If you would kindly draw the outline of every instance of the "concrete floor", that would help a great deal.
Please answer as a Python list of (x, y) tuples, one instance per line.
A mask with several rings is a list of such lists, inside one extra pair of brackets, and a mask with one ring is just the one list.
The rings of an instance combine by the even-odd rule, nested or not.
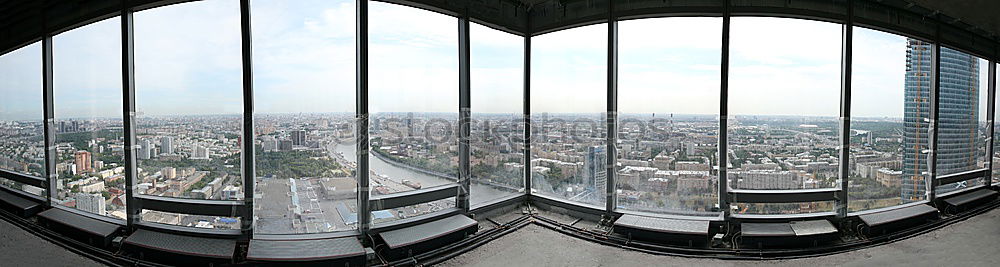
[[(450, 260), (439, 266), (644, 266), (752, 266), (765, 265), (788, 266), (897, 266), (901, 265), (922, 266), (1000, 266), (1000, 208), (920, 236), (881, 246), (829, 256), (793, 260), (773, 261), (734, 261), (662, 256), (653, 255), (598, 244), (564, 235), (536, 225), (530, 225)], [(101, 264), (52, 244), (5, 221), (0, 219), (0, 266), (71, 266), (76, 267), (101, 266)]]
[(105, 266), (101, 264), (51, 243), (4, 220), (0, 219), (0, 266), (69, 266), (76, 267)]
[(567, 236), (537, 225), (530, 225), (450, 260), (439, 266), (496, 266), (500, 267), (521, 266), (742, 266), (772, 265), (777, 266), (939, 266), (1000, 266), (1000, 208), (919, 236), (880, 246), (828, 256), (791, 260), (769, 261), (739, 261), (660, 256), (607, 246)]

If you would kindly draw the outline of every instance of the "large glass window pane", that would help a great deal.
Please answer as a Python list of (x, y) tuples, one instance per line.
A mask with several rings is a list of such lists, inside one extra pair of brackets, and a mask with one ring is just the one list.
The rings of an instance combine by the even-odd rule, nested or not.
[[(371, 195), (383, 195), (456, 183), (458, 172), (458, 142), (457, 138), (458, 96), (457, 18), (423, 10), (389, 3), (371, 2), (370, 6), (369, 45), (369, 83), (370, 139), (371, 151), (369, 159)], [(431, 212), (442, 207), (454, 207), (454, 197), (415, 207), (373, 212), (373, 217), (380, 221), (391, 220)]]
[[(777, 190), (837, 187), (839, 167), (839, 140), (841, 36), (842, 25), (816, 21), (781, 18), (736, 17), (732, 19), (729, 95), (728, 156), (728, 183), (731, 188), (742, 189)], [(762, 209), (738, 209), (736, 213), (800, 213), (832, 211), (829, 205), (759, 205)]]
[(122, 118), (121, 46), (120, 19), (115, 17), (78, 28), (53, 37), (55, 141), (56, 147), (57, 194), (53, 202), (95, 214), (125, 219), (124, 140)]
[(254, 0), (252, 6), (254, 82), (256, 179), (255, 191), (255, 232), (267, 234), (284, 234), (326, 232), (356, 229), (357, 217), (357, 181), (355, 177), (355, 150), (353, 128), (355, 105), (354, 0), (324, 1), (290, 1)]
[(226, 200), (243, 199), (243, 182), (241, 170), (242, 116), (243, 109), (239, 2), (234, 0), (211, 0), (171, 5), (134, 13), (135, 49), (136, 150), (137, 172), (135, 193), (168, 197)]
[(241, 165), (242, 117), (241, 54), (238, 0), (213, 0), (166, 6), (135, 13), (136, 136), (138, 175), (135, 186), (137, 193), (169, 197), (211, 199), (242, 199), (242, 192), (226, 192), (230, 185), (242, 191)]
[(470, 29), (471, 55), (471, 154), (470, 161), (472, 173), (471, 203), (476, 204), (523, 192), (524, 171), (523, 135), (523, 37), (514, 35), (473, 23)]
[(607, 177), (606, 125), (605, 121), (607, 90), (606, 76), (607, 48), (607, 24), (598, 24), (554, 32), (532, 37), (531, 82), (532, 141), (531, 158), (533, 192), (575, 202), (598, 205), (605, 204)]
[(855, 27), (853, 39), (853, 57), (850, 135), (849, 210), (854, 211), (880, 208), (925, 199), (925, 195), (920, 193), (925, 186), (928, 154), (924, 152), (928, 145), (929, 136), (930, 100), (933, 48), (930, 43), (870, 29)]
[[(940, 56), (940, 68), (939, 79), (940, 93), (938, 99), (938, 132), (936, 142), (937, 178), (960, 172), (986, 168), (986, 158), (987, 116), (985, 116), (988, 105), (988, 61), (963, 52), (942, 46)], [(946, 193), (984, 183), (982, 178), (938, 186), (937, 193)]]
[[(41, 43), (34, 43), (0, 56), (0, 115), (0, 169), (7, 171), (38, 177), (47, 177), (44, 165), (44, 139), (42, 89)], [(0, 178), (0, 185), (42, 196), (46, 193), (43, 189)]]
[(619, 78), (618, 167), (617, 194), (619, 207), (630, 210), (656, 212), (674, 212), (709, 211), (718, 204), (717, 169), (719, 110), (721, 39), (721, 18), (663, 18), (624, 21), (619, 23)]

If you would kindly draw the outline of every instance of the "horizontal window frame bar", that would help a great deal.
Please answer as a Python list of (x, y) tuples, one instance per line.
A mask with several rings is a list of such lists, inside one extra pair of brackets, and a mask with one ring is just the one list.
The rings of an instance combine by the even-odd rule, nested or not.
[(848, 217), (853, 217), (870, 214), (890, 211), (898, 209), (906, 208), (914, 206), (922, 205), (930, 203), (930, 201), (925, 199), (919, 201), (902, 204), (879, 208), (866, 210), (851, 212), (848, 213)]
[(358, 237), (362, 234), (356, 229), (349, 230), (345, 230), (332, 232), (316, 233), (292, 234), (276, 234), (254, 233), (252, 240), (279, 241), (303, 241), (314, 240), (329, 239), (351, 237)]
[(118, 219), (111, 217), (98, 215), (74, 208), (64, 206), (54, 203), (51, 208), (57, 209), (71, 213), (80, 216), (104, 222), (118, 225), (123, 226), (127, 225), (125, 219)]
[(375, 224), (369, 230), (368, 234), (377, 234), (383, 232), (395, 230), (409, 227), (448, 217), (459, 214), (462, 214), (461, 210), (457, 208), (446, 208), (438, 211), (393, 221)]
[(934, 179), (934, 186), (935, 188), (939, 186), (953, 183), (982, 178), (986, 177), (990, 173), (987, 168), (981, 169), (968, 171), (950, 174), (943, 176)]
[(637, 211), (618, 208), (615, 212), (615, 216), (628, 215), (632, 215), (645, 217), (666, 219), (685, 220), (720, 222), (725, 221), (724, 212), (705, 212), (715, 214), (713, 215), (690, 215), (666, 213), (661, 213), (641, 211)]
[(590, 217), (592, 219), (599, 220), (602, 216), (607, 215), (607, 213), (604, 206), (582, 203), (578, 202), (574, 202), (540, 194), (531, 194), (529, 197), (529, 201), (534, 205), (555, 207), (564, 209), (568, 211), (578, 213), (576, 214), (566, 214), (570, 216), (582, 215)]
[(142, 195), (135, 195), (134, 200), (137, 210), (151, 210), (156, 211), (190, 215), (214, 216), (227, 217), (242, 218), (245, 214), (243, 201), (213, 200), (189, 199)]
[(445, 185), (425, 188), (385, 195), (371, 196), (369, 200), (371, 211), (385, 210), (415, 205), (452, 197), (457, 197), (459, 188), (458, 184), (453, 183)]
[(23, 191), (8, 187), (4, 186), (0, 186), (0, 190), (2, 190), (15, 195), (18, 196), (25, 198), (29, 200), (37, 202), (44, 205), (46, 201), (45, 197), (34, 195)]
[(982, 185), (978, 185), (976, 186), (972, 186), (949, 192), (937, 194), (937, 199), (940, 200), (944, 198), (969, 192), (980, 189), (985, 188), (991, 187), (992, 186)]
[(139, 220), (135, 224), (136, 227), (159, 232), (173, 233), (182, 235), (206, 237), (216, 237), (237, 238), (242, 236), (241, 229), (208, 229), (176, 225), (172, 225), (153, 222), (143, 221)]
[(44, 178), (28, 175), (18, 173), (5, 170), (0, 170), (0, 178), (3, 178), (14, 181), (24, 184), (44, 189), (48, 189), (48, 182)]
[(486, 213), (496, 209), (521, 203), (524, 203), (527, 199), (527, 195), (523, 193), (516, 194), (510, 195), (492, 200), (471, 205), (469, 213), (474, 214)]
[(836, 212), (831, 211), (829, 212), (799, 213), (795, 214), (731, 214), (730, 218), (736, 221), (786, 221), (806, 219), (831, 218), (838, 216)]
[(810, 202), (833, 201), (837, 201), (837, 194), (842, 189), (836, 188), (823, 188), (821, 189), (806, 189), (784, 190), (763, 190), (731, 189), (727, 190), (727, 197), (730, 203), (799, 203)]

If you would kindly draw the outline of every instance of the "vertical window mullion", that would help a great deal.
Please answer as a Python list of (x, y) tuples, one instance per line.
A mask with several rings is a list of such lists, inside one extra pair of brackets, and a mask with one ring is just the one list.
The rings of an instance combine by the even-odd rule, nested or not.
[(839, 174), (840, 188), (838, 193), (837, 206), (837, 217), (842, 218), (847, 216), (848, 209), (849, 183), (850, 163), (849, 165), (850, 141), (851, 96), (852, 87), (853, 41), (853, 1), (848, 1), (847, 6), (847, 14), (844, 26), (842, 46), (841, 79), (841, 102), (840, 149), (840, 166)]
[(371, 213), (369, 199), (370, 194), (369, 181), (369, 139), (368, 130), (369, 122), (368, 97), (368, 0), (357, 0), (356, 5), (356, 127), (356, 160), (357, 164), (356, 171), (358, 186), (358, 229), (363, 236), (367, 234), (370, 226)]
[(471, 69), (470, 52), (470, 22), (467, 14), (462, 14), (458, 22), (459, 95), (459, 182), (460, 185), (456, 202), (460, 210), (464, 212), (469, 212), (470, 206), (471, 168), (470, 166), (471, 98), (471, 77), (470, 73)]
[(252, 60), (252, 42), (250, 0), (240, 0), (242, 60), (243, 106), (243, 140), (242, 144), (243, 184), (244, 188), (243, 209), (245, 210), (241, 219), (241, 229), (244, 235), (252, 237), (253, 232), (252, 225), (253, 227), (254, 210), (253, 206), (254, 196), (255, 176), (254, 129), (253, 118), (254, 110)]
[(135, 149), (135, 110), (134, 53), (134, 34), (133, 11), (127, 5), (122, 7), (121, 13), (122, 57), (123, 122), (124, 146), (125, 183), (126, 205), (126, 217), (127, 225), (131, 228), (138, 220), (138, 214), (141, 209), (136, 201), (134, 197), (135, 179), (137, 175)]

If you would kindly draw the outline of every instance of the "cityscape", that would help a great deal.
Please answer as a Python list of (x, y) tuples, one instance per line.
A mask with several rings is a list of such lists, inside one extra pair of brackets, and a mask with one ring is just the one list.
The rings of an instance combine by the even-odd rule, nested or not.
[[(933, 44), (907, 38), (905, 62), (893, 63), (905, 70), (902, 98), (888, 101), (902, 103), (902, 116), (851, 116), (849, 133), (850, 143), (847, 163), (840, 160), (841, 117), (831, 116), (735, 114), (727, 116), (727, 140), (720, 140), (720, 121), (717, 115), (673, 113), (669, 105), (654, 108), (663, 112), (620, 112), (618, 120), (614, 174), (608, 174), (605, 113), (539, 112), (531, 116), (531, 152), (526, 156), (522, 114), (509, 112), (478, 113), (473, 105), (471, 132), (471, 202), (476, 205), (527, 191), (572, 202), (601, 206), (607, 199), (608, 177), (616, 176), (614, 197), (620, 209), (643, 212), (696, 215), (725, 210), (741, 214), (781, 214), (827, 212), (835, 210), (832, 202), (769, 204), (734, 203), (732, 207), (719, 207), (720, 158), (725, 157), (728, 189), (769, 190), (840, 188), (841, 164), (848, 164), (849, 211), (871, 210), (926, 199), (929, 173)], [(136, 184), (126, 185), (123, 120), (102, 115), (78, 118), (57, 114), (53, 124), (56, 174), (46, 174), (43, 124), (40, 120), (17, 118), (5, 111), (0, 118), (0, 169), (36, 177), (56, 176), (53, 203), (97, 215), (125, 219), (125, 189), (130, 188), (138, 195), (209, 200), (243, 200), (245, 175), (253, 175), (254, 230), (266, 234), (290, 234), (332, 232), (358, 228), (358, 195), (355, 114), (351, 112), (254, 113), (254, 137), (244, 138), (242, 114), (137, 114), (135, 124)], [(458, 112), (373, 112), (369, 118), (370, 195), (377, 196), (455, 184), (459, 174)], [(989, 118), (982, 113), (987, 102), (980, 78), (984, 61), (958, 51), (942, 48), (936, 174), (940, 176), (988, 167), (989, 159), (1000, 164), (1000, 152), (988, 158), (986, 151)], [(241, 225), (236, 215), (229, 217), (204, 216), (141, 210), (141, 221), (203, 228), (238, 229)], [(371, 212), (375, 224), (408, 218), (456, 207), (454, 197), (406, 207)], [(243, 142), (253, 142), (255, 174), (243, 173)], [(45, 190), (0, 178), (2, 185), (43, 197)], [(939, 186), (939, 194), (976, 185), (979, 180)], [(530, 171), (532, 188), (524, 188), (525, 170)], [(727, 142), (727, 151), (720, 156), (719, 141)]]

